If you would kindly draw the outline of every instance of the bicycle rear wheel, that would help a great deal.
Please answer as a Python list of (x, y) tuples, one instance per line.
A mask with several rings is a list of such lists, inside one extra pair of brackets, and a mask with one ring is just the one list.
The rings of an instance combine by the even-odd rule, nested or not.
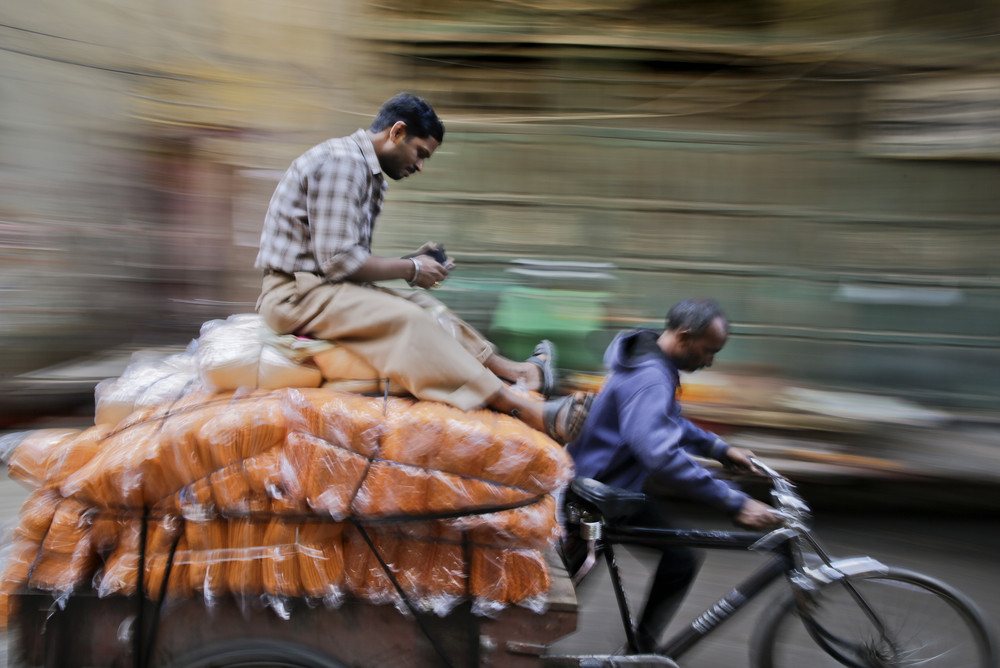
[(983, 616), (969, 599), (947, 585), (918, 573), (892, 568), (877, 572), (866, 572), (822, 585), (800, 605), (791, 593), (772, 607), (757, 629), (751, 648), (751, 663), (756, 668), (820, 668), (846, 666), (853, 668), (895, 668), (919, 666), (926, 668), (994, 668), (998, 665), (995, 642)]

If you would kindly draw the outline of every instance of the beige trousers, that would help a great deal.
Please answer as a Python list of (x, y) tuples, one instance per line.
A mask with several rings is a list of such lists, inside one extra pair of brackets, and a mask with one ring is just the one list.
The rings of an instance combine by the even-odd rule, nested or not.
[(483, 407), (489, 399), (501, 390), (504, 383), (482, 364), (495, 352), (494, 346), (437, 300), (422, 291), (404, 291), (347, 282), (327, 283), (315, 274), (300, 272), (294, 275), (274, 274), (265, 276), (257, 309), (267, 324), (281, 334), (293, 334), (335, 341), (367, 362), (386, 377), (402, 386), (417, 398), (440, 401), (464, 410)]

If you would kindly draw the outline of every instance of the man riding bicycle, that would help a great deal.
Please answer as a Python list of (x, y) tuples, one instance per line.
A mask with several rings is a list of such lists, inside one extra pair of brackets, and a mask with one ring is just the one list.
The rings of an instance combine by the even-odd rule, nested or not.
[[(644, 329), (620, 334), (607, 349), (604, 362), (610, 372), (578, 436), (569, 446), (578, 477), (591, 478), (611, 486), (640, 492), (650, 477), (678, 494), (728, 513), (736, 524), (753, 529), (766, 529), (777, 525), (779, 519), (771, 507), (748, 496), (731, 483), (717, 478), (691, 455), (710, 457), (739, 470), (754, 471), (749, 450), (728, 445), (719, 436), (700, 428), (682, 416), (676, 399), (680, 371), (691, 372), (710, 365), (728, 338), (728, 322), (716, 302), (706, 299), (685, 299), (670, 309), (663, 332)], [(679, 546), (660, 548), (662, 553), (637, 629), (638, 647), (644, 653), (656, 651), (658, 640), (683, 599), (698, 570), (699, 562), (692, 550)], [(629, 525), (659, 528), (673, 528), (660, 500), (650, 496), (639, 512), (623, 520)]]

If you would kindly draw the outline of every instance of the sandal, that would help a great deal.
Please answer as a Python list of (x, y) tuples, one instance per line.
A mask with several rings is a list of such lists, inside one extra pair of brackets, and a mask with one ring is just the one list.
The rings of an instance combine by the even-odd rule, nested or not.
[(543, 340), (534, 348), (532, 356), (524, 361), (538, 366), (541, 371), (542, 377), (542, 384), (539, 392), (545, 397), (548, 398), (555, 392), (557, 383), (556, 371), (556, 355), (554, 345), (548, 340)]
[(577, 438), (589, 413), (594, 396), (593, 392), (577, 392), (560, 398), (546, 401), (543, 410), (543, 423), (546, 435), (562, 445), (567, 445)]

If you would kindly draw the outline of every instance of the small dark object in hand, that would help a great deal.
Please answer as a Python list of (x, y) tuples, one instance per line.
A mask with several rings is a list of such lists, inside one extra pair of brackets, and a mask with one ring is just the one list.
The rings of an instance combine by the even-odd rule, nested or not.
[(431, 249), (429, 249), (423, 253), (431, 257), (436, 260), (439, 264), (446, 265), (447, 263), (447, 256), (445, 250), (443, 246), (439, 246)]

